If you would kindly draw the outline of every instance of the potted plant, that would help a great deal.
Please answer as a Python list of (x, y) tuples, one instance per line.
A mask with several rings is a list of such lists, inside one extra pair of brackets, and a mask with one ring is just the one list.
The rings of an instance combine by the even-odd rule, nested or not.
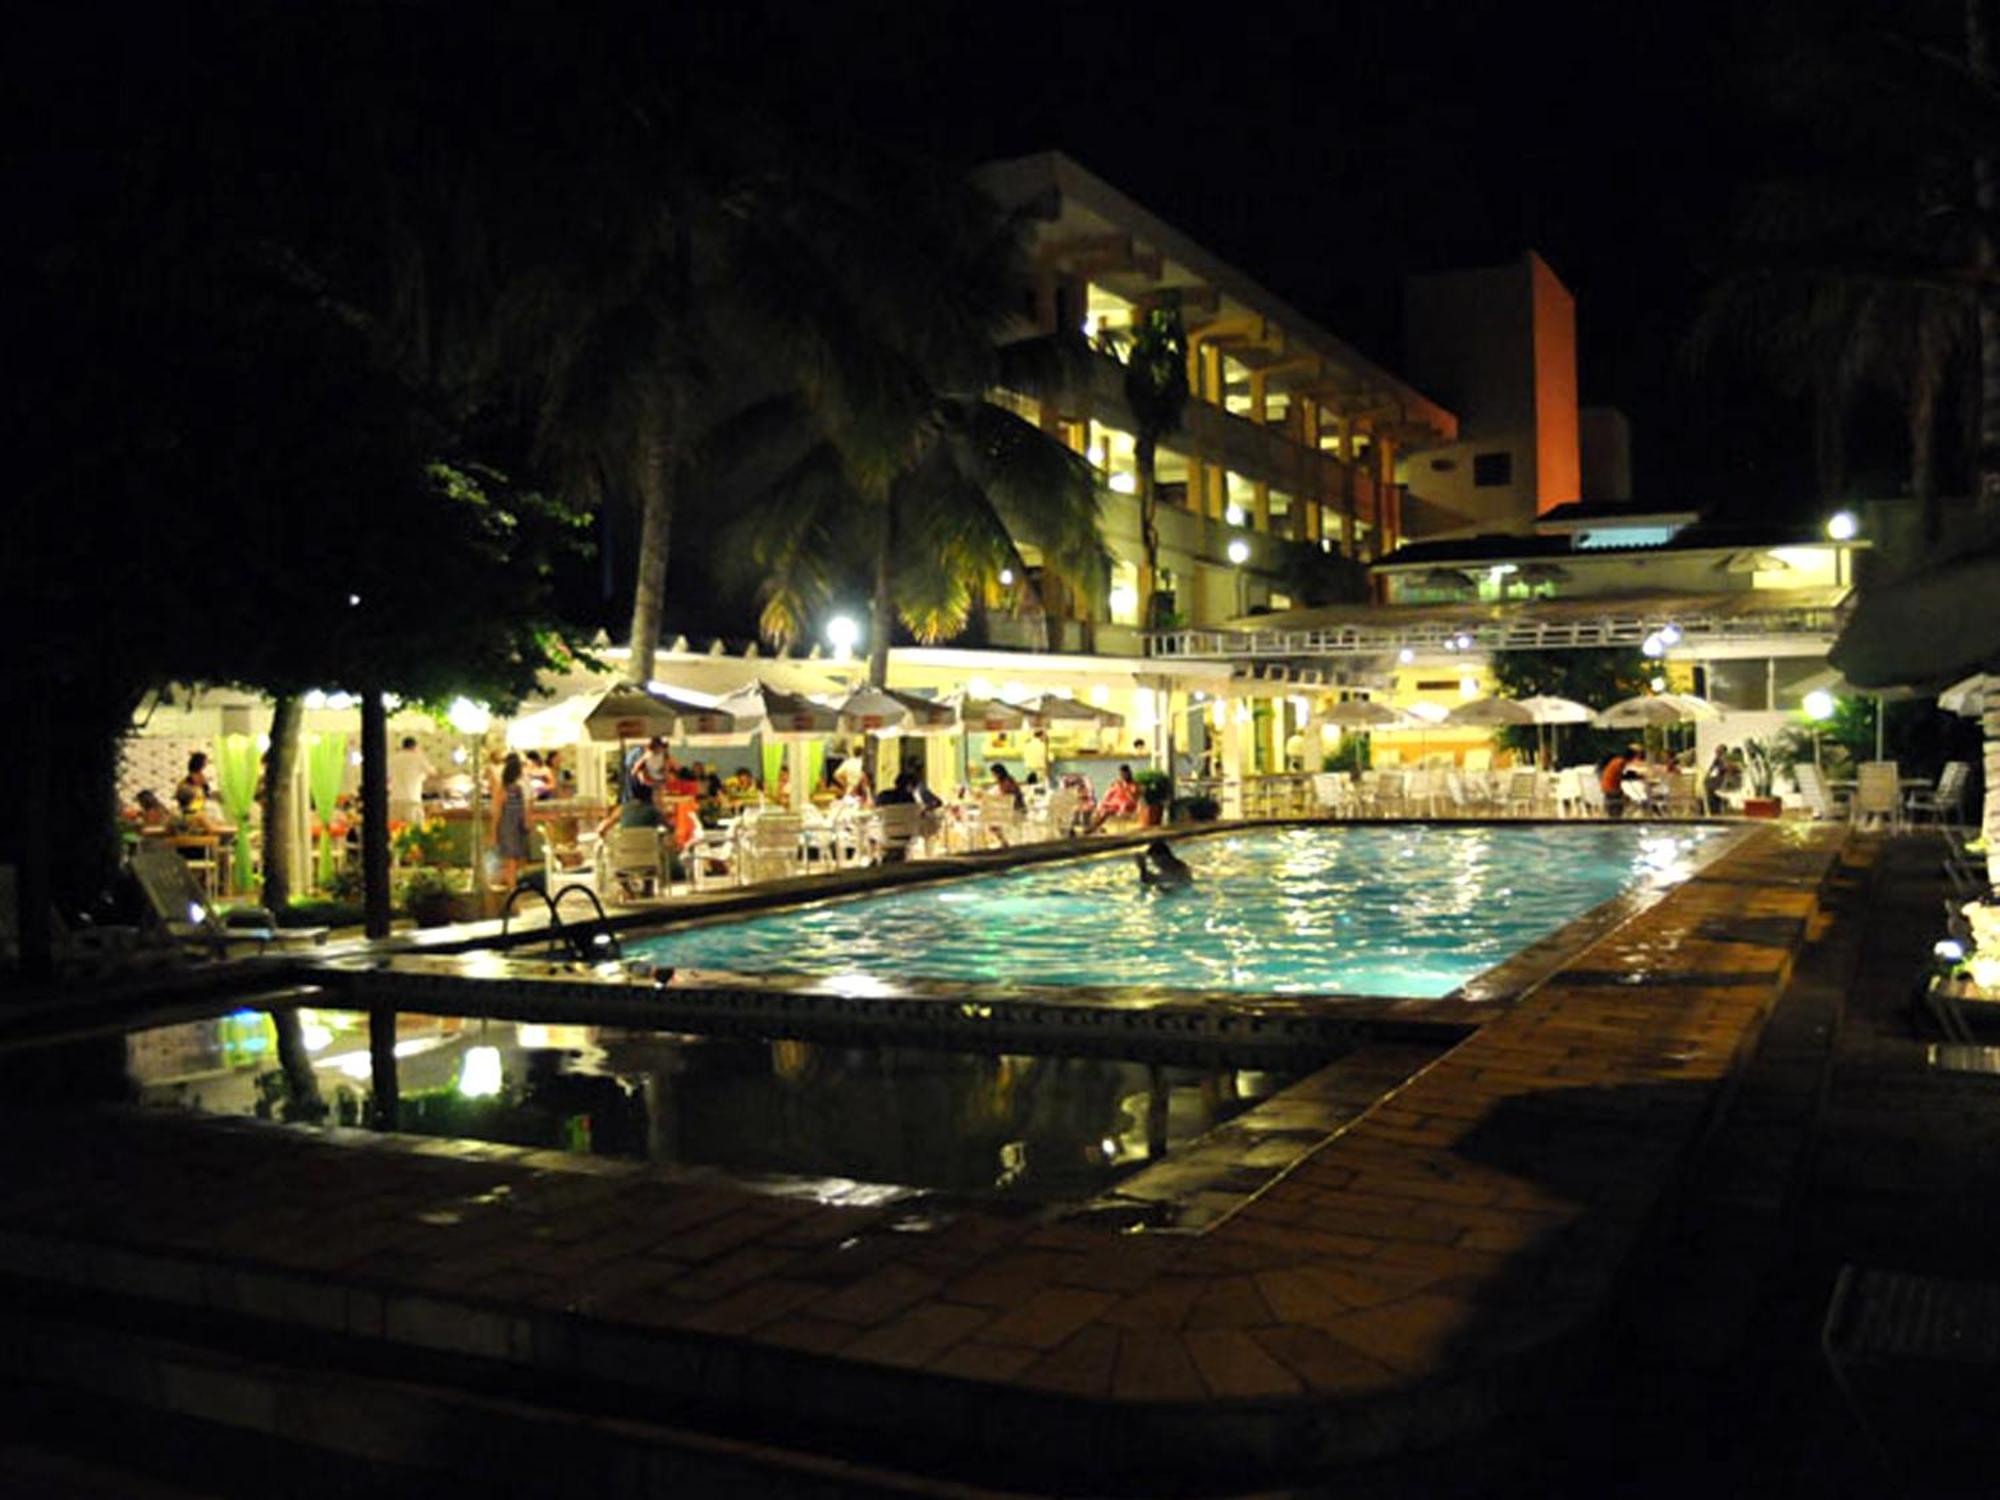
[(443, 871), (434, 867), (425, 866), (417, 869), (410, 875), (403, 889), (404, 905), (418, 926), (424, 928), (448, 925), (453, 918), (455, 902), (452, 884)]
[(1179, 799), (1172, 804), (1175, 820), (1191, 822), (1215, 821), (1220, 815), (1220, 805), (1215, 797), (1202, 793)]
[(1744, 799), (1742, 811), (1746, 817), (1776, 818), (1782, 814), (1782, 802), (1773, 792), (1775, 766), (1771, 747), (1761, 740), (1753, 738), (1745, 740), (1746, 778), (1749, 784), (1749, 793)]
[(1141, 800), (1140, 813), (1140, 826), (1150, 827), (1159, 825), (1164, 820), (1165, 810), (1173, 798), (1173, 780), (1170, 774), (1159, 769), (1149, 768), (1136, 773), (1134, 780), (1139, 787)]

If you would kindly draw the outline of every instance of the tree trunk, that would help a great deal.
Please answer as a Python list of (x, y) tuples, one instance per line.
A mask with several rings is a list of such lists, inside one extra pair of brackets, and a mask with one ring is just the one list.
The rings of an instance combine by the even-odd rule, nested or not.
[(1150, 433), (1141, 431), (1135, 439), (1135, 464), (1138, 493), (1144, 572), (1140, 616), (1141, 628), (1148, 631), (1160, 629), (1159, 588), (1159, 536), (1157, 510), (1156, 457), (1156, 441)]
[(1837, 504), (1845, 488), (1845, 402), (1839, 389), (1837, 377), (1823, 373), (1814, 380), (1812, 397), (1813, 405), (1815, 478), (1819, 498), (1824, 505)]
[(875, 554), (870, 604), (869, 685), (885, 689), (891, 642), (895, 622), (893, 561), (896, 538), (896, 508), (892, 498), (883, 505), (883, 518)]
[(261, 898), (264, 906), (280, 918), (291, 902), (292, 837), (295, 817), (294, 802), (302, 709), (297, 694), (282, 691), (274, 696), (270, 733), (270, 749), (265, 772), (265, 793), (262, 813), (264, 878)]
[(642, 684), (651, 681), (662, 628), (664, 598), (677, 487), (679, 421), (678, 402), (669, 402), (658, 423), (646, 433), (638, 478), (642, 508), (637, 553), (637, 574), (631, 623), (629, 668), (632, 679)]
[(1941, 373), (1929, 364), (1916, 371), (1906, 410), (1906, 418), (1910, 451), (1910, 488), (1920, 507), (1921, 533), (1925, 550), (1929, 552), (1936, 547), (1941, 535), (1941, 510), (1937, 493), (1935, 452), (1936, 413)]
[(372, 688), (361, 693), (362, 773), (362, 843), (365, 932), (371, 938), (387, 937), (391, 929), (390, 869), (390, 840), (388, 826), (387, 746), (387, 708), (380, 691)]
[[(1973, 217), (1977, 296), (1977, 323), (1980, 345), (1980, 387), (1978, 440), (1975, 466), (1976, 492), (1982, 507), (2000, 502), (2000, 290), (1992, 285), (1996, 250), (1991, 227), (2000, 199), (2000, 181), (1996, 181), (1996, 162), (1993, 156), (1982, 152), (1973, 161), (1976, 212)], [(1994, 80), (1990, 30), (1985, 12), (1986, 0), (1965, 0), (1966, 62), (1975, 79), (1990, 88)]]
[(289, 1098), (289, 1105), (284, 1117), (288, 1120), (318, 1122), (327, 1115), (327, 1106), (319, 1091), (305, 1041), (297, 1007), (285, 1006), (272, 1009), (269, 1013), (276, 1033), (278, 1055)]

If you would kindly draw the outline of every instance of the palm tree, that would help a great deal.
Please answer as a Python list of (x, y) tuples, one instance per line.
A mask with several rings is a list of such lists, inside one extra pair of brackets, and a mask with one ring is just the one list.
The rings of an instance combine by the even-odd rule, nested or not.
[(1187, 340), (1176, 293), (1168, 298), (1142, 308), (1131, 329), (1107, 337), (1106, 344), (1122, 359), (1124, 398), (1135, 425), (1134, 448), (1145, 569), (1141, 618), (1147, 629), (1161, 629), (1156, 469), (1158, 443), (1180, 429), (1190, 397)]
[(766, 407), (798, 423), (793, 460), (743, 509), (730, 548), (761, 574), (763, 634), (779, 644), (799, 637), (838, 579), (859, 571), (869, 579), (871, 628), (869, 678), (882, 686), (897, 622), (923, 642), (947, 639), (964, 629), (979, 591), (1005, 568), (1028, 573), (1021, 545), (1038, 548), (1044, 568), (1095, 600), (1109, 575), (1100, 529), (1098, 476), (1083, 457), (994, 399), (996, 391), (1048, 391), (1077, 376), (1092, 358), (1080, 338), (1009, 338), (1024, 281), (1020, 224), (963, 179), (907, 160), (882, 156), (851, 160), (797, 222), (796, 287), (812, 267), (818, 338), (803, 365), (800, 390)]

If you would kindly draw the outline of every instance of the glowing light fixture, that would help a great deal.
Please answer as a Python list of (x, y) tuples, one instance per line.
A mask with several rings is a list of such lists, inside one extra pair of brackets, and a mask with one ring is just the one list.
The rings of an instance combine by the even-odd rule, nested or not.
[(838, 656), (844, 658), (851, 655), (860, 636), (859, 626), (852, 617), (844, 614), (835, 616), (828, 621), (825, 630), (827, 640)]
[(1232, 503), (1225, 508), (1224, 517), (1225, 523), (1231, 526), (1240, 526), (1244, 523), (1245, 513), (1239, 505)]
[(1226, 549), (1227, 558), (1232, 564), (1241, 565), (1249, 560), (1251, 553), (1250, 543), (1238, 536), (1229, 542)]
[(1015, 574), (1011, 568), (1002, 568), (998, 575), (998, 582), (1003, 587), (1012, 587), (1015, 581)]
[(1934, 945), (1933, 954), (1935, 958), (1946, 963), (1956, 964), (1962, 962), (1967, 954), (1963, 943), (1955, 939), (1946, 938), (1938, 940)]
[(500, 1093), (502, 1079), (501, 1056), (497, 1048), (490, 1046), (474, 1046), (467, 1051), (462, 1062), (457, 1088), (461, 1095), (468, 1098), (494, 1097)]
[(1665, 647), (1671, 647), (1679, 643), (1682, 638), (1682, 632), (1677, 625), (1670, 623), (1661, 628), (1657, 635)]
[(1088, 462), (1095, 466), (1103, 466), (1106, 456), (1105, 449), (1100, 445), (1094, 444), (1087, 448), (1085, 456)]
[(1859, 525), (1857, 517), (1850, 511), (1843, 510), (1836, 513), (1827, 520), (1825, 529), (1827, 537), (1837, 542), (1851, 541), (1858, 533)]
[(1470, 634), (1462, 633), (1455, 638), (1456, 648), (1463, 651), (1471, 650), (1474, 643)]
[(1642, 644), (1642, 651), (1645, 656), (1656, 659), (1665, 655), (1666, 645), (1658, 632), (1647, 635)]
[(1400, 664), (1406, 665), (1413, 664), (1416, 654), (1412, 648), (1404, 647), (1398, 651), (1398, 660)]
[(461, 696), (453, 700), (447, 711), (447, 720), (458, 733), (471, 736), (483, 735), (491, 725), (491, 714), (485, 705)]
[(1107, 705), (1109, 700), (1109, 688), (1103, 684), (1098, 684), (1091, 687), (1088, 694), (1088, 699), (1091, 704), (1100, 707)]
[(1128, 472), (1119, 472), (1111, 476), (1107, 482), (1110, 489), (1117, 493), (1130, 495), (1136, 493), (1138, 486), (1136, 476)]
[(1832, 694), (1824, 689), (1815, 689), (1805, 694), (1802, 703), (1802, 709), (1806, 717), (1814, 721), (1825, 721), (1833, 716), (1837, 704)]
[(1468, 676), (1459, 679), (1458, 690), (1461, 698), (1468, 700), (1478, 697), (1479, 689), (1476, 679)]
[(1649, 686), (1654, 693), (1663, 693), (1668, 685), (1665, 676), (1654, 676), (1649, 681)]

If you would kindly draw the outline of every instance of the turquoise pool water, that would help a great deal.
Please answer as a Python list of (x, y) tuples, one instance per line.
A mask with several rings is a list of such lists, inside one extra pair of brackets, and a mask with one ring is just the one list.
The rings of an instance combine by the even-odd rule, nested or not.
[(1314, 826), (1181, 841), (1177, 847), (1196, 875), (1192, 888), (1164, 894), (1140, 888), (1131, 855), (1064, 862), (823, 904), (626, 941), (626, 955), (664, 965), (744, 973), (863, 974), (1059, 985), (1150, 985), (1263, 993), (1339, 993), (1394, 997), (1439, 998), (1629, 887), (1684, 879), (1696, 848), (1721, 830), (1645, 824), (1574, 824), (1550, 827)]

